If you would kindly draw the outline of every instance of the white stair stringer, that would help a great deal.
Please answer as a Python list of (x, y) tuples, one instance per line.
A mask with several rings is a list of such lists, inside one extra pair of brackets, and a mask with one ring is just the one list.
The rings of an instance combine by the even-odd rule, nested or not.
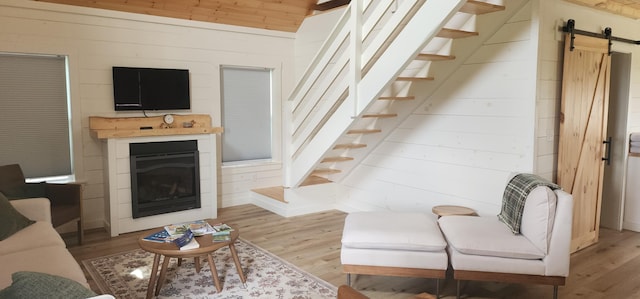
[(325, 211), (333, 209), (337, 200), (336, 190), (337, 185), (332, 183), (328, 184), (312, 185), (293, 189), (285, 188), (284, 190), (287, 203), (275, 200), (267, 196), (251, 192), (251, 200), (253, 204), (284, 217), (289, 217)]
[[(353, 118), (360, 116), (385, 90), (412, 61), (427, 44), (459, 10), (465, 4), (466, 0), (430, 0), (423, 3), (393, 40), (389, 46), (371, 66), (361, 80), (355, 79), (356, 88), (351, 88), (344, 101), (338, 101), (327, 110), (332, 112), (330, 117), (320, 119), (324, 123), (318, 130), (312, 130), (310, 137), (301, 142), (294, 139), (293, 144), (300, 144), (300, 149), (296, 149), (291, 155), (292, 159), (286, 168), (286, 186), (297, 187), (313, 170), (322, 158), (333, 146), (340, 136), (346, 132), (353, 122)], [(365, 64), (375, 53), (364, 50), (362, 54)]]

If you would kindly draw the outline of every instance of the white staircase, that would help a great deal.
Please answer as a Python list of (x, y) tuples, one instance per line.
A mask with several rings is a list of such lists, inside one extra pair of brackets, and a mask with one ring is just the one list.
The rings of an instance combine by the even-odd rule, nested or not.
[[(262, 206), (278, 206), (276, 213), (287, 216), (299, 214), (308, 209), (301, 206), (315, 206), (306, 198), (318, 192), (313, 185), (340, 181), (422, 102), (476, 49), (497, 30), (524, 4), (527, 0), (505, 0), (505, 6), (472, 0), (352, 0), (332, 32), (321, 48), (289, 98), (291, 113), (285, 121), (290, 127), (290, 133), (283, 161), (285, 174), (283, 195), (287, 202), (258, 204)], [(483, 35), (476, 32), (477, 17), (491, 12), (491, 20), (483, 25)], [(467, 37), (464, 48), (452, 53), (454, 40)], [(332, 187), (327, 187), (323, 194), (330, 200)], [(258, 196), (261, 202), (267, 200)]]

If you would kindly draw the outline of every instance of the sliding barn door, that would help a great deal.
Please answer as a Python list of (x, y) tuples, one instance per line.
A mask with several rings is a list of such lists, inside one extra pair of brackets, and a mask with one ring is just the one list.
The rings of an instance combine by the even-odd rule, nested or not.
[(574, 202), (573, 225), (571, 248), (573, 252), (595, 243), (598, 239), (604, 167), (604, 158), (608, 106), (610, 59), (608, 52), (608, 40), (579, 35), (575, 35), (573, 52), (570, 48), (571, 38), (568, 34), (565, 38), (559, 145), (558, 154), (558, 169), (557, 182), (567, 192), (573, 194)]

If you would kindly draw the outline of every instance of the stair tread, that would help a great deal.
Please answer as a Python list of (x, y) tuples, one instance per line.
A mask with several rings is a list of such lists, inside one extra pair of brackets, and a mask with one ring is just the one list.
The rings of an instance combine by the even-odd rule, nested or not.
[(350, 143), (346, 143), (348, 144), (336, 144), (333, 149), (352, 149), (363, 148), (367, 146), (366, 144)]
[(386, 114), (366, 114), (362, 115), (362, 118), (391, 118), (396, 117), (399, 115), (396, 113), (390, 113)]
[(380, 129), (355, 129), (351, 130), (348, 130), (346, 134), (368, 134), (379, 133), (383, 131)]
[(313, 170), (311, 175), (318, 174), (332, 174), (339, 173), (342, 171), (338, 169), (328, 168), (318, 168), (314, 170)]
[(433, 61), (435, 61), (452, 60), (456, 58), (454, 55), (445, 55), (426, 53), (420, 53), (416, 58), (416, 60)]
[(438, 37), (445, 38), (453, 38), (451, 39), (470, 37), (479, 35), (479, 33), (477, 32), (460, 30), (458, 29), (442, 28), (438, 34), (437, 35)]
[(353, 157), (339, 156), (335, 156), (333, 157), (325, 157), (321, 162), (321, 163), (338, 162), (351, 161), (355, 159)]
[(333, 181), (323, 177), (313, 175), (309, 175), (300, 185), (300, 186), (304, 186), (315, 185), (321, 184), (332, 183)]
[(279, 201), (285, 203), (289, 203), (285, 200), (284, 191), (284, 187), (282, 186), (274, 186), (272, 187), (261, 188), (255, 189), (250, 190), (261, 195), (262, 195)]
[(483, 2), (472, 0), (468, 0), (459, 11), (465, 13), (473, 14), (477, 15), (495, 12), (504, 10), (505, 8), (504, 6)]
[(394, 96), (383, 96), (385, 97), (380, 97), (377, 99), (382, 100), (415, 100), (415, 96), (406, 96), (402, 97)]
[(400, 77), (396, 78), (396, 81), (430, 81), (434, 80), (434, 77)]

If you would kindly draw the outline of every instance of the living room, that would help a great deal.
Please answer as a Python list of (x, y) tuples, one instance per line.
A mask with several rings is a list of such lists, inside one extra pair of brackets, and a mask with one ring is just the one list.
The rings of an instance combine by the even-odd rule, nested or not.
[[(575, 18), (578, 28), (597, 32), (606, 26), (612, 27), (616, 35), (634, 38), (635, 20), (562, 1), (532, 1), (505, 27), (506, 36), (500, 36), (485, 45), (481, 53), (491, 52), (509, 54), (508, 59), (492, 56), (478, 56), (468, 62), (466, 69), (456, 72), (422, 108), (413, 114), (413, 121), (406, 123), (345, 180), (329, 192), (325, 208), (345, 211), (387, 209), (400, 210), (429, 210), (437, 204), (456, 204), (472, 207), (482, 214), (496, 214), (500, 204), (500, 195), (506, 176), (513, 171), (530, 171), (550, 179), (555, 177), (561, 61), (557, 22)], [(0, 21), (4, 28), (0, 34), (0, 51), (11, 53), (54, 54), (68, 56), (70, 91), (74, 173), (77, 179), (84, 182), (84, 225), (88, 230), (104, 228), (106, 200), (102, 142), (90, 135), (89, 116), (142, 116), (141, 113), (123, 113), (114, 111), (111, 84), (111, 68), (116, 65), (176, 68), (188, 68), (191, 73), (192, 103), (190, 113), (211, 115), (213, 127), (221, 127), (220, 65), (270, 68), (276, 71), (275, 97), (279, 103), (278, 108), (285, 110), (287, 97), (337, 18), (338, 11), (308, 19), (297, 33), (262, 30), (37, 2), (3, 0), (1, 4)], [(282, 165), (275, 159), (266, 163), (218, 168), (211, 179), (210, 192), (217, 195), (217, 209), (223, 209), (252, 203), (251, 189), (282, 184)], [(512, 106), (498, 111), (458, 107), (468, 104), (469, 94), (499, 97), (502, 104), (512, 101)], [(638, 115), (633, 108), (638, 99), (632, 84), (628, 132), (639, 131)], [(633, 46), (614, 42), (614, 50), (634, 54), (639, 52)], [(634, 60), (631, 71), (632, 81), (639, 72)], [(499, 68), (503, 70), (496, 77), (486, 74)], [(474, 76), (466, 76), (465, 71), (473, 70)], [(509, 90), (498, 90), (504, 84)], [(414, 141), (428, 139), (431, 143)], [(522, 90), (532, 91), (522, 96)], [(467, 141), (462, 146), (456, 140)], [(476, 134), (483, 138), (471, 139)], [(272, 141), (278, 145), (282, 139)]]

